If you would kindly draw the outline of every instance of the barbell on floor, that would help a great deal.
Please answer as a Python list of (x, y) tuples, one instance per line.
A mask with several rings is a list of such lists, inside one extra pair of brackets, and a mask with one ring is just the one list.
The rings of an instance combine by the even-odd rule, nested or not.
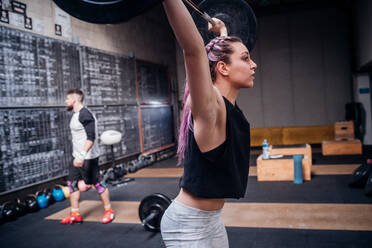
[(149, 231), (156, 232), (160, 231), (160, 222), (163, 215), (165, 211), (169, 206), (171, 204), (171, 200), (166, 195), (159, 193), (155, 193), (144, 198), (141, 202), (138, 211), (141, 222), (145, 229)]

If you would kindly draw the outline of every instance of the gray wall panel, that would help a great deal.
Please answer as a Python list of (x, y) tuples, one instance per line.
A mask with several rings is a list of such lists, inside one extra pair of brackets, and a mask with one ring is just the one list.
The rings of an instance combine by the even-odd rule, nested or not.
[[(240, 90), (237, 102), (239, 106), (242, 110), (250, 123), (252, 128), (256, 128), (264, 126), (263, 109), (262, 87), (261, 72), (261, 68), (262, 67), (258, 66), (258, 68), (255, 75), (254, 86), (253, 88), (245, 89)], [(261, 65), (260, 54), (260, 40), (256, 44), (256, 45), (251, 54), (251, 58), (259, 65)]]
[[(252, 52), (252, 58), (258, 65), (256, 72), (255, 84), (253, 89), (242, 89), (238, 98), (238, 104), (249, 120), (253, 128), (293, 126), (322, 125), (328, 125), (344, 118), (344, 105), (351, 100), (351, 84), (350, 28), (349, 17), (339, 9), (310, 10), (302, 10), (278, 15), (264, 16), (258, 18), (258, 38), (256, 46)], [(178, 67), (183, 69), (183, 64), (179, 63)]]
[(323, 76), (324, 71), (323, 60), (322, 39), (320, 31), (317, 27), (321, 27), (321, 14), (318, 12), (306, 12), (306, 13), (291, 14), (291, 19), (290, 32), (292, 49), (293, 81), (295, 116), (296, 120), (295, 125), (318, 125), (327, 124), (327, 120), (325, 104), (325, 96)]
[(288, 30), (288, 18), (285, 16), (270, 16), (261, 18), (262, 35), (260, 37), (263, 50), (261, 54), (262, 58), (260, 64), (262, 73), (261, 77), (262, 81), (263, 96), (264, 120), (265, 126), (285, 126), (290, 125), (294, 122), (292, 90), (290, 60), (291, 62), (289, 44), (290, 44)]
[(339, 120), (343, 120), (345, 117), (345, 104), (351, 100), (351, 68), (349, 39), (350, 34), (346, 28), (344, 27), (348, 25), (345, 18), (337, 11), (329, 11), (327, 21), (327, 26), (323, 26), (323, 32), (325, 37), (324, 42), (324, 59), (326, 88), (326, 103), (328, 118), (328, 122)]

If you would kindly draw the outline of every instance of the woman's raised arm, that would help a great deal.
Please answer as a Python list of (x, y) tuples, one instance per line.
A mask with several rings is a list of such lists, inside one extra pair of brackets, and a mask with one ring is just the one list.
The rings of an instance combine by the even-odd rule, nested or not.
[(211, 124), (216, 121), (217, 109), (216, 94), (213, 88), (210, 74), (209, 63), (205, 49), (203, 40), (189, 12), (182, 1), (183, 0), (164, 0), (163, 5), (169, 21), (178, 42), (183, 50), (184, 58), (185, 62), (187, 82), (189, 87), (191, 100), (190, 104), (192, 113), (195, 120), (206, 121)]

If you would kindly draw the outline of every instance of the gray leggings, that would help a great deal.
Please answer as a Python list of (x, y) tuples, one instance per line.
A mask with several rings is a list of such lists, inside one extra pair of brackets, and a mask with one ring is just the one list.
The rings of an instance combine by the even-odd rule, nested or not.
[(221, 210), (213, 211), (207, 211), (201, 210), (187, 206), (174, 200), (165, 212), (161, 221), (161, 232), (164, 243), (166, 247), (189, 248), (229, 248), (227, 233), (221, 218)]

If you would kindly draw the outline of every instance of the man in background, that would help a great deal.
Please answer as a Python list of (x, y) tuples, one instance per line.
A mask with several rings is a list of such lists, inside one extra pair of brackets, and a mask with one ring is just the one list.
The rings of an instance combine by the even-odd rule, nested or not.
[(105, 212), (101, 222), (105, 224), (111, 222), (114, 218), (114, 212), (111, 207), (108, 189), (105, 182), (99, 182), (99, 166), (98, 162), (99, 156), (98, 138), (97, 131), (97, 122), (95, 116), (83, 105), (84, 95), (80, 89), (72, 89), (67, 92), (66, 101), (65, 101), (67, 110), (74, 112), (69, 125), (71, 130), (73, 150), (73, 163), (69, 169), (69, 174), (67, 183), (70, 190), (70, 195), (71, 211), (69, 216), (61, 220), (61, 224), (66, 224), (81, 223), (83, 219), (80, 214), (79, 207), (80, 191), (85, 191), (91, 187), (94, 187), (97, 191), (104, 205)]

